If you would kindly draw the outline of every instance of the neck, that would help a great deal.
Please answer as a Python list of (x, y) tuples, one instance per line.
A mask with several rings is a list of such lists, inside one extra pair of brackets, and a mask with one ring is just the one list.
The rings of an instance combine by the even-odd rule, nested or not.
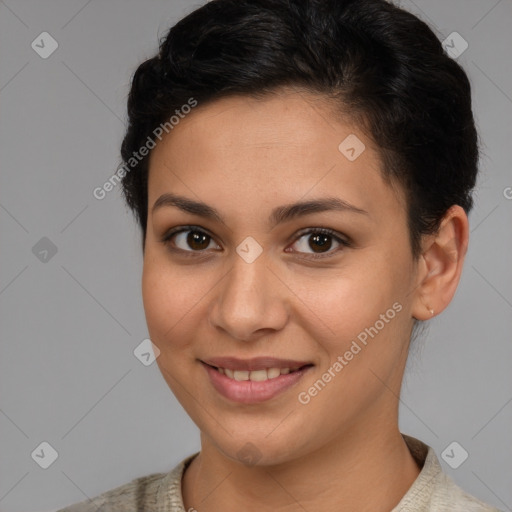
[(196, 509), (202, 512), (224, 511), (229, 512), (236, 510), (286, 512), (306, 510), (376, 512), (388, 512), (396, 506), (418, 476), (420, 469), (411, 454), (396, 424), (383, 429), (381, 422), (374, 421), (355, 428), (303, 457), (275, 466), (246, 466), (223, 455), (208, 439), (203, 436), (201, 453), (193, 460), (184, 475), (182, 486), (185, 510)]

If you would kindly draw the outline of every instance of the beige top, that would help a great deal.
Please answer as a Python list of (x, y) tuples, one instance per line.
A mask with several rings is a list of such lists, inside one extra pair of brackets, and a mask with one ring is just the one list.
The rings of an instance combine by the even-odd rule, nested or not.
[[(402, 434), (412, 455), (422, 468), (417, 478), (392, 512), (503, 512), (498, 509), (486, 504), (462, 490), (450, 477), (443, 472), (438, 459), (432, 448), (415, 438)], [(181, 482), (184, 471), (197, 453), (184, 459), (168, 473), (155, 473), (135, 479), (128, 483), (106, 492), (93, 499), (84, 501), (57, 511), (60, 512), (186, 512), (181, 494)]]

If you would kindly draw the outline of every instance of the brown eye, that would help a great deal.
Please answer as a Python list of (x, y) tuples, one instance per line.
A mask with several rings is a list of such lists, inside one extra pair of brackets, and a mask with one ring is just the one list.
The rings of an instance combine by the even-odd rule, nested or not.
[(220, 247), (213, 241), (212, 237), (202, 230), (195, 228), (183, 228), (179, 230), (171, 232), (164, 238), (163, 242), (167, 244), (172, 244), (173, 248), (177, 248), (179, 250), (189, 252), (200, 252), (210, 248), (211, 243), (214, 243), (215, 249)]
[(350, 244), (339, 236), (334, 231), (324, 228), (316, 228), (302, 233), (295, 243), (290, 247), (295, 247), (294, 250), (300, 253), (310, 254), (313, 259), (316, 254), (319, 258), (325, 255), (327, 257), (333, 255), (343, 248)]
[(186, 244), (190, 247), (196, 250), (203, 250), (208, 248), (210, 237), (204, 233), (197, 231), (189, 231), (186, 237)]
[(327, 251), (331, 248), (332, 244), (332, 236), (328, 235), (321, 233), (322, 234), (309, 235), (309, 239), (308, 244), (311, 249), (315, 252), (323, 252)]

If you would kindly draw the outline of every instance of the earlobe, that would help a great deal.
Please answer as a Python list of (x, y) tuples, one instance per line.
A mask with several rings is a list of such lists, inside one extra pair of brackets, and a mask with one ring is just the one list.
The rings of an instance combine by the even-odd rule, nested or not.
[(420, 259), (418, 270), (418, 281), (413, 304), (412, 316), (418, 320), (426, 320), (433, 317), (435, 313), (439, 313), (447, 307), (454, 295), (459, 282), (468, 245), (469, 235), (469, 229), (467, 215), (462, 207), (454, 205), (447, 211), (440, 224), (439, 230), (434, 234), (426, 236), (424, 240), (424, 249)]

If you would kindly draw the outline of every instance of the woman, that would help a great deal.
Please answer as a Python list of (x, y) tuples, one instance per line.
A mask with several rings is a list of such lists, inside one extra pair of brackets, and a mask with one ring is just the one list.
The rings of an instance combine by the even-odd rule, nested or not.
[(399, 394), (410, 343), (416, 324), (441, 313), (449, 304), (459, 283), (468, 243), (468, 219), (477, 172), (478, 152), (469, 81), (461, 67), (444, 52), (441, 43), (427, 26), (411, 14), (381, 0), (213, 0), (178, 22), (161, 43), (159, 54), (140, 65), (134, 76), (128, 103), (129, 127), (122, 145), (124, 195), (141, 225), (143, 252), (143, 300), (149, 332), (163, 377), (201, 432), (201, 449), (169, 472), (144, 476), (93, 499), (62, 510), (245, 511), (399, 511), (497, 511), (466, 493), (444, 474), (433, 450), (419, 440), (401, 433), (398, 427)]

